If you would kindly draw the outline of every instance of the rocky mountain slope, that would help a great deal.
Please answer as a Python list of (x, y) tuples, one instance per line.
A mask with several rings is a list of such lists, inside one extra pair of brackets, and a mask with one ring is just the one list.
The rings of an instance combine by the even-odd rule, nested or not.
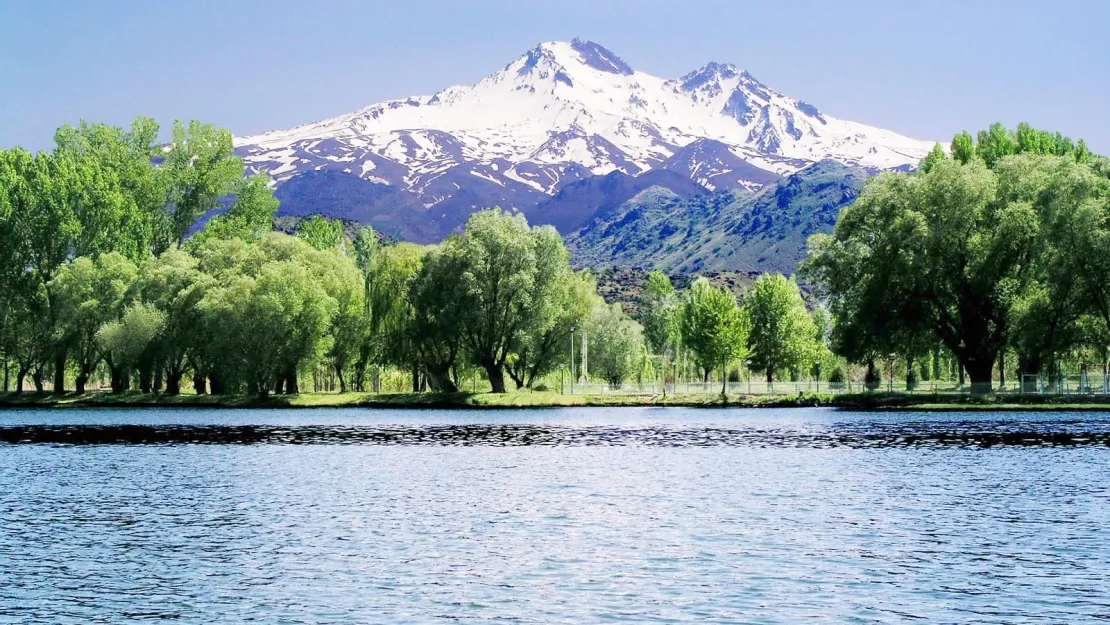
[(812, 233), (831, 231), (841, 208), (854, 200), (868, 175), (867, 171), (825, 159), (756, 192), (728, 190), (684, 198), (667, 189), (652, 186), (630, 200), (600, 214), (588, 224), (567, 238), (567, 246), (576, 265), (597, 268), (638, 267), (676, 273), (719, 271), (780, 271), (790, 275), (805, 254), (805, 242)]
[[(757, 191), (826, 158), (871, 171), (914, 166), (933, 144), (824, 114), (814, 106), (770, 88), (739, 67), (712, 62), (679, 78), (665, 79), (634, 70), (614, 53), (591, 41), (544, 42), (474, 85), (449, 87), (435, 94), (382, 102), (352, 113), (290, 129), (236, 139), (236, 148), (254, 171), (266, 171), (277, 181), (283, 214), (327, 213), (364, 221), (400, 237), (420, 242), (434, 241), (460, 226), (472, 211), (494, 205), (521, 210), (538, 222), (555, 224), (566, 233), (588, 221), (598, 208), (608, 210), (628, 188), (661, 186), (685, 199), (693, 189), (676, 181), (678, 177), (712, 191)], [(604, 205), (583, 208), (558, 197), (580, 193), (572, 183), (617, 172), (626, 178), (651, 173), (648, 182), (591, 181), (587, 186), (614, 184), (623, 188)]]

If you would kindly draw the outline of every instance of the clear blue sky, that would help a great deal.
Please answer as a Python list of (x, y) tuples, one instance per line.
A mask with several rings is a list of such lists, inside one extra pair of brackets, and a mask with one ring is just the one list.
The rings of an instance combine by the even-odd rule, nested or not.
[(472, 84), (542, 41), (578, 37), (593, 39), (618, 53), (635, 68), (666, 77), (679, 76), (711, 60), (736, 63), (776, 89), (812, 103), (829, 114), (891, 129), (917, 138), (947, 140), (959, 129), (977, 130), (996, 120), (1012, 125), (1022, 121), (1087, 140), (1093, 150), (1110, 154), (1110, 2), (1099, 0), (928, 2), (806, 2), (558, 0), (384, 1), (269, 1), (107, 2), (0, 0), (0, 146), (47, 149), (57, 126), (82, 119), (122, 124), (142, 113), (168, 124), (175, 118), (200, 119), (245, 134), (286, 127), (351, 111), (383, 99), (433, 92), (452, 84)]

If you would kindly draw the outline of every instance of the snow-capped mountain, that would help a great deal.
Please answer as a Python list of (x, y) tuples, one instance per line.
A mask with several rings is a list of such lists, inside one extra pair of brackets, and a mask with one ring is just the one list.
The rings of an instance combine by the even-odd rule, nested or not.
[(632, 175), (659, 168), (680, 172), (706, 188), (758, 188), (826, 157), (872, 170), (914, 166), (931, 148), (932, 142), (910, 139), (892, 132), (824, 115), (811, 105), (774, 90), (733, 65), (711, 63), (678, 79), (664, 79), (634, 70), (612, 52), (594, 42), (577, 40), (544, 43), (472, 86), (453, 86), (433, 95), (386, 101), (349, 114), (289, 129), (236, 139), (237, 150), (255, 171), (267, 171), (280, 184), (319, 171), (350, 174), (376, 185), (390, 185), (405, 191), (447, 230), (472, 210), (495, 204), (528, 211), (571, 181), (617, 171)]

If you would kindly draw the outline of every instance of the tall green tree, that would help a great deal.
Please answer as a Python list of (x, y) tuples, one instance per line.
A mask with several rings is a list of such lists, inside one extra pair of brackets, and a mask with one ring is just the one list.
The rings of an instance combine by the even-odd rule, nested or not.
[(932, 169), (937, 162), (947, 159), (947, 156), (939, 143), (937, 143), (926, 157), (921, 162), (919, 166), (919, 170), (926, 173)]
[(165, 321), (165, 314), (152, 305), (136, 301), (128, 305), (119, 319), (108, 321), (97, 330), (95, 337), (100, 352), (111, 373), (111, 388), (114, 393), (119, 393), (128, 389), (130, 385), (130, 371), (139, 364), (144, 355), (150, 350), (163, 328)]
[(569, 353), (566, 348), (575, 328), (585, 328), (600, 298), (596, 294), (596, 281), (588, 271), (572, 272), (564, 260), (553, 264), (560, 270), (549, 296), (544, 299), (543, 308), (539, 310), (528, 328), (522, 333), (506, 366), (507, 371), (518, 387), (531, 387), (537, 379), (569, 361)]
[(197, 244), (207, 238), (239, 238), (249, 241), (255, 240), (265, 233), (272, 231), (274, 217), (279, 205), (278, 200), (274, 197), (269, 178), (264, 173), (243, 179), (238, 185), (234, 200), (226, 212), (210, 219), (201, 232), (189, 239)]
[(796, 282), (779, 274), (764, 274), (756, 282), (744, 303), (745, 316), (749, 319), (750, 329), (748, 344), (753, 365), (764, 372), (767, 383), (773, 383), (775, 371), (782, 369), (796, 369), (813, 364), (817, 351), (817, 341), (818, 330), (808, 312)]
[(640, 363), (643, 350), (643, 329), (639, 324), (625, 315), (619, 303), (607, 304), (599, 301), (592, 313), (589, 324), (588, 358), (592, 371), (598, 374), (614, 389), (619, 389), (623, 384), (624, 380), (632, 375)]
[(106, 323), (118, 319), (126, 306), (135, 296), (132, 289), (137, 277), (137, 267), (119, 253), (112, 252), (93, 259), (81, 257), (64, 266), (49, 285), (54, 295), (58, 322), (56, 329), (58, 342), (65, 345), (78, 369), (75, 385), (77, 393), (84, 393), (87, 382), (103, 356), (96, 332)]
[(342, 223), (327, 218), (321, 215), (314, 215), (309, 219), (302, 222), (297, 231), (297, 236), (307, 242), (313, 247), (319, 250), (331, 249), (342, 245), (345, 238)]
[(653, 352), (660, 355), (676, 354), (680, 339), (682, 302), (671, 281), (662, 271), (654, 270), (648, 274), (640, 301), (640, 308), (644, 322), (644, 332), (648, 345)]
[(465, 260), (461, 255), (446, 253), (443, 249), (431, 248), (424, 257), (417, 275), (409, 282), (407, 295), (409, 308), (405, 311), (408, 323), (405, 331), (406, 347), (417, 357), (407, 361), (413, 372), (413, 391), (420, 390), (420, 366), (424, 371), (432, 390), (443, 392), (458, 391), (457, 382), (451, 375), (462, 350), (465, 317), (458, 308), (459, 301), (465, 297), (465, 287), (457, 278), (465, 269)]
[(86, 214), (83, 240), (86, 249), (78, 249), (77, 254), (86, 255), (106, 251), (119, 252), (134, 262), (138, 262), (155, 250), (155, 234), (164, 227), (167, 186), (162, 171), (152, 165), (160, 150), (157, 139), (159, 126), (152, 118), (137, 117), (128, 130), (104, 124), (89, 124), (83, 121), (77, 126), (64, 125), (55, 134), (55, 157), (72, 163), (88, 177), (93, 179), (76, 186), (72, 192), (84, 208), (79, 211)]
[(231, 132), (193, 120), (186, 126), (180, 121), (175, 121), (170, 142), (161, 167), (168, 193), (163, 226), (155, 238), (154, 252), (159, 254), (173, 244), (181, 245), (197, 220), (206, 213), (221, 206), (221, 199), (233, 192), (244, 175), (243, 159), (235, 157)]
[(486, 372), (494, 392), (505, 393), (505, 364), (523, 334), (545, 318), (545, 302), (550, 301), (558, 284), (557, 277), (567, 261), (566, 251), (554, 229), (548, 226), (530, 228), (522, 215), (509, 213), (496, 208), (476, 213), (470, 217), (462, 234), (450, 237), (440, 245), (440, 253), (451, 260), (444, 265), (454, 269), (462, 294), (456, 302), (452, 313), (459, 321), (464, 344), (469, 353)]
[[(425, 254), (425, 249), (411, 243), (400, 243), (389, 246), (377, 246), (376, 237), (363, 231), (356, 240), (356, 250), (364, 275), (367, 311), (369, 326), (367, 339), (363, 342), (356, 367), (357, 387), (361, 389), (369, 363), (374, 362), (379, 366), (390, 365), (410, 369), (417, 363), (412, 344), (413, 335), (411, 329), (414, 312), (410, 290), (413, 280), (421, 272)], [(376, 373), (374, 379), (374, 391), (380, 390), (380, 376)], [(365, 252), (372, 249), (372, 255)]]
[(714, 287), (703, 277), (699, 277), (692, 284), (684, 299), (681, 318), (681, 332), (685, 347), (689, 349), (706, 383), (713, 370), (720, 368), (724, 378), (730, 364), (746, 357), (749, 326), (745, 316), (741, 314), (736, 297), (726, 289)]
[(181, 391), (181, 382), (188, 370), (191, 362), (198, 361), (206, 330), (199, 306), (207, 288), (214, 286), (212, 278), (199, 270), (197, 259), (183, 250), (172, 249), (146, 262), (141, 267), (137, 286), (142, 302), (157, 309), (163, 318), (162, 329), (155, 338), (156, 365), (164, 372), (165, 388), (167, 395), (178, 395)]
[[(1007, 339), (1010, 306), (1029, 280), (1040, 227), (1038, 215), (1027, 202), (999, 201), (998, 178), (978, 158), (963, 165), (957, 160), (940, 162), (929, 172), (910, 175), (884, 174), (870, 180), (856, 203), (844, 209), (832, 236), (816, 235), (811, 240), (811, 254), (804, 267), (806, 274), (826, 289), (835, 310), (852, 310), (859, 328), (871, 314), (872, 325), (880, 328), (886, 319), (902, 319), (900, 329), (928, 328), (957, 358), (970, 376), (974, 390), (990, 391), (994, 364)], [(843, 301), (858, 297), (861, 291), (868, 294), (865, 307)]]

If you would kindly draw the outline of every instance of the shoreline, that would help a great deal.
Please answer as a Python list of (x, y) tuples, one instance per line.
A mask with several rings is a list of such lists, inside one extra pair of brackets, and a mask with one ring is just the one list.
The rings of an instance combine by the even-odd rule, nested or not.
[(252, 395), (171, 395), (132, 393), (114, 394), (104, 391), (77, 395), (73, 393), (58, 396), (48, 393), (0, 394), (0, 411), (16, 409), (57, 409), (132, 408), (303, 409), (326, 408), (486, 410), (567, 408), (576, 407), (672, 407), (718, 409), (749, 408), (799, 408), (828, 407), (849, 410), (882, 411), (954, 412), (981, 411), (1110, 411), (1110, 396), (1100, 395), (1075, 396), (1007, 395), (972, 396), (964, 394), (898, 394), (878, 393), (771, 395), (736, 395), (725, 398), (709, 395), (638, 396), (634, 395), (562, 395), (551, 393), (516, 392), (503, 394), (479, 393), (436, 394), (432, 393), (309, 393), (287, 396), (274, 396), (261, 400)]

